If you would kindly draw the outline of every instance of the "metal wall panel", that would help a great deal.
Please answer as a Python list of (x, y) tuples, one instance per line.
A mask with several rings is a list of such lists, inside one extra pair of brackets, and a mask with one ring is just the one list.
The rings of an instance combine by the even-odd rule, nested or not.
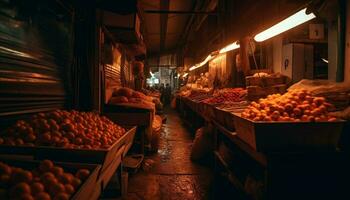
[(11, 1), (4, 1), (0, 0), (0, 122), (2, 123), (8, 119), (18, 115), (51, 110), (67, 107), (70, 82), (67, 77), (69, 72), (72, 56), (72, 16), (70, 10), (55, 2), (42, 2), (16, 1), (16, 5)]

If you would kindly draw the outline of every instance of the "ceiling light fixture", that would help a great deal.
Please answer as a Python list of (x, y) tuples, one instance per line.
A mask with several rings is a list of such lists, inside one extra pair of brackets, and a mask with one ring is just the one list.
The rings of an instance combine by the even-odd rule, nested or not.
[(240, 48), (240, 44), (239, 46), (238, 41), (233, 42), (235, 43), (230, 44), (223, 48), (219, 51), (220, 55), (222, 53), (226, 53), (226, 52)]
[(184, 79), (188, 74), (189, 73), (185, 73), (183, 76)]
[(264, 41), (282, 33), (297, 26), (306, 22), (316, 17), (314, 13), (312, 13), (306, 14), (306, 9), (308, 8), (305, 8), (301, 10), (282, 21), (269, 28), (262, 32), (256, 35), (254, 38), (255, 41), (260, 42)]
[(204, 65), (213, 58), (215, 57), (211, 55), (208, 55), (205, 60), (204, 60), (198, 64), (195, 65), (189, 68), (189, 71), (193, 71), (195, 69), (202, 67)]

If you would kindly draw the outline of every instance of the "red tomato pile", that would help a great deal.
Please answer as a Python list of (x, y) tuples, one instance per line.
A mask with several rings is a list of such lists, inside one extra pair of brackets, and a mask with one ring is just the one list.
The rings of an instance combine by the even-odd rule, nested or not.
[(214, 93), (214, 97), (207, 99), (203, 101), (204, 103), (213, 104), (220, 104), (224, 102), (237, 102), (244, 101), (247, 93), (245, 92), (247, 91), (241, 88), (226, 88), (219, 91), (215, 94)]
[(75, 192), (84, 180), (86, 180), (90, 174), (90, 171), (86, 169), (79, 169), (75, 175), (64, 171), (62, 167), (55, 165), (49, 160), (43, 160), (37, 168), (30, 171), (21, 168), (10, 166), (0, 161), (0, 199), (42, 200), (68, 200)]
[(125, 133), (125, 129), (115, 124), (104, 116), (100, 116), (97, 114), (89, 112), (68, 111), (62, 110), (56, 110), (56, 111), (45, 113), (40, 113), (35, 115), (28, 121), (20, 120), (6, 131), (0, 134), (0, 144), (12, 145), (41, 146), (53, 146), (67, 148), (79, 148), (90, 149), (107, 148), (120, 138)]

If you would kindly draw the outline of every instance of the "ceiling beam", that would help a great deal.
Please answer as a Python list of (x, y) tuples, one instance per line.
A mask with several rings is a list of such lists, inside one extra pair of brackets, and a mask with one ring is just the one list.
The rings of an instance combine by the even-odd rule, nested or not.
[[(177, 49), (182, 49), (183, 51), (183, 48), (186, 44), (188, 40), (189, 34), (191, 30), (191, 27), (193, 23), (196, 16), (197, 15), (191, 15), (188, 19), (186, 23), (186, 25), (183, 31), (184, 34), (181, 37), (178, 43)], [(199, 10), (199, 1), (197, 0), (195, 0), (192, 8), (193, 12), (197, 12), (195, 11)]]
[[(160, 52), (164, 50), (165, 46), (166, 37), (167, 29), (168, 18), (168, 14), (158, 16), (160, 17)], [(160, 9), (163, 10), (169, 10), (169, 0), (160, 0)]]
[(198, 14), (202, 15), (200, 14), (209, 15), (217, 15), (220, 13), (214, 12), (198, 11), (188, 11), (172, 10), (145, 10), (144, 12), (148, 14), (180, 14), (189, 15)]
[[(166, 38), (167, 28), (168, 18), (168, 14), (158, 16), (160, 17), (160, 37), (159, 50), (160, 52), (164, 51), (165, 47)], [(160, 0), (160, 9), (163, 10), (169, 10), (169, 0)], [(158, 57), (157, 64), (158, 62), (158, 67), (160, 64), (160, 57)]]
[(141, 29), (144, 41), (144, 42), (146, 46), (147, 51), (148, 51), (147, 47), (150, 43), (150, 39), (149, 38), (151, 34), (149, 32), (147, 28), (145, 17), (145, 13), (142, 6), (140, 5), (142, 4), (138, 4), (138, 11), (141, 23), (141, 27), (140, 27)]

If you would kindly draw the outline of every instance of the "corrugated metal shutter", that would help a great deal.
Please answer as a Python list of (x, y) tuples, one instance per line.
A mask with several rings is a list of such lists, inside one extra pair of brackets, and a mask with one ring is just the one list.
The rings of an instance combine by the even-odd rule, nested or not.
[(0, 11), (0, 122), (6, 121), (9, 118), (18, 115), (51, 110), (64, 107), (67, 103), (67, 90), (68, 80), (67, 80), (71, 58), (72, 45), (71, 28), (71, 18), (67, 18), (63, 13), (68, 11), (57, 5), (51, 2), (40, 6), (34, 5), (19, 6), (7, 4), (2, 1)]
[(115, 48), (113, 50), (113, 64), (104, 64), (105, 77), (106, 83), (106, 88), (109, 88), (117, 86), (122, 86), (121, 72), (122, 58), (122, 54), (119, 49)]
[(122, 86), (121, 79), (121, 66), (119, 65), (112, 65), (106, 64), (105, 67), (105, 74), (106, 80), (109, 80), (111, 85), (109, 86)]
[(122, 66), (123, 75), (122, 73), (123, 86), (126, 87), (133, 88), (134, 86), (132, 71), (131, 66), (131, 62), (127, 61), (127, 59), (125, 59)]

